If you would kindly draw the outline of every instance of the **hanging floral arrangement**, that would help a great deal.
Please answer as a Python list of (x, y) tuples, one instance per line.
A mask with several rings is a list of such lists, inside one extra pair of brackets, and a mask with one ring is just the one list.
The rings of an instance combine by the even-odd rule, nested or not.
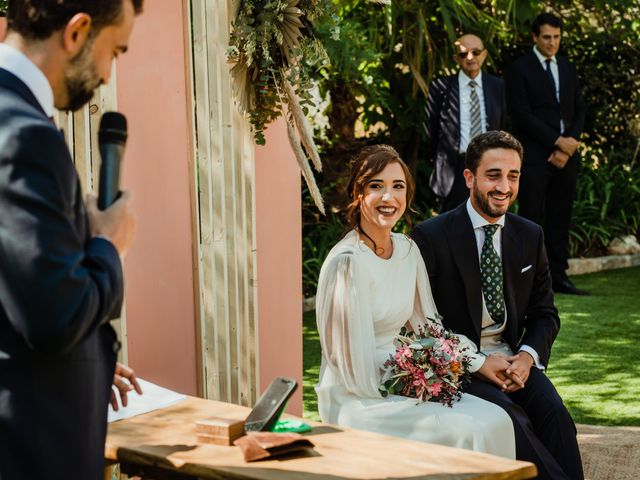
[(323, 169), (313, 137), (313, 132), (305, 115), (306, 107), (314, 104), (309, 93), (311, 86), (307, 73), (309, 65), (320, 65), (328, 60), (322, 44), (313, 36), (313, 22), (325, 13), (321, 7), (319, 0), (240, 0), (232, 27), (228, 57), (232, 65), (233, 91), (241, 112), (247, 115), (253, 128), (256, 144), (265, 144), (264, 130), (273, 120), (286, 113), (288, 137), (303, 176), (316, 205), (321, 212), (325, 214), (322, 198), (309, 163), (309, 157), (318, 173)]

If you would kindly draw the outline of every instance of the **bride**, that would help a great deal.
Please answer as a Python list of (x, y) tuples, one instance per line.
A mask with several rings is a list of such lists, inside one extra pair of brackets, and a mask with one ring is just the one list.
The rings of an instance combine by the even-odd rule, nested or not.
[[(415, 243), (405, 235), (392, 232), (392, 228), (404, 216), (407, 221), (415, 189), (415, 184), (407, 167), (393, 148), (386, 144), (364, 147), (354, 158), (348, 190), (351, 202), (348, 208), (348, 219), (353, 229), (331, 250), (321, 269), (316, 300), (316, 315), (322, 350), (322, 359), (319, 383), (316, 387), (320, 417), (325, 422), (423, 441), (484, 452), (515, 459), (515, 443), (512, 422), (506, 413), (496, 405), (465, 393), (452, 408), (434, 402), (417, 403), (416, 399), (393, 395), (383, 398), (378, 391), (382, 365), (395, 350), (393, 339), (404, 325), (415, 330), (429, 320), (425, 317), (435, 318), (436, 311), (424, 262)], [(461, 343), (471, 342), (462, 336)]]

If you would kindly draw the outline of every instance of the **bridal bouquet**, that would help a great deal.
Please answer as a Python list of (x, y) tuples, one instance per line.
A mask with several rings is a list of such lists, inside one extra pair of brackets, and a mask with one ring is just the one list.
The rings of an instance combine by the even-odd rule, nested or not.
[(460, 386), (470, 377), (469, 360), (466, 353), (467, 347), (461, 347), (457, 336), (434, 321), (430, 321), (422, 331), (410, 332), (403, 327), (394, 342), (396, 350), (383, 365), (384, 372), (379, 389), (383, 397), (393, 394), (415, 398), (421, 401), (436, 401), (450, 407), (461, 398)]

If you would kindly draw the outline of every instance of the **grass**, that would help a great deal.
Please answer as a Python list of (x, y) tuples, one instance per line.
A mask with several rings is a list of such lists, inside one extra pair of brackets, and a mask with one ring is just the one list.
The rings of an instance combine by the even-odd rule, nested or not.
[(320, 341), (316, 326), (315, 317), (315, 311), (310, 311), (303, 314), (303, 417), (312, 420), (320, 421), (317, 409), (317, 399), (314, 387), (318, 380), (320, 370), (321, 352)]
[[(637, 399), (640, 389), (640, 266), (573, 277), (576, 286), (593, 292), (591, 297), (580, 297), (565, 295), (556, 295), (556, 304), (561, 316), (562, 327), (553, 347), (548, 373), (569, 409), (576, 423), (595, 425), (617, 425), (640, 426), (640, 403)], [(304, 342), (304, 373), (303, 386), (304, 418), (318, 420), (316, 395), (314, 389), (319, 373), (321, 355), (318, 335), (315, 324), (314, 312), (304, 314), (303, 326)]]
[(556, 304), (561, 316), (561, 329), (553, 349), (548, 374), (559, 391), (577, 423), (597, 425), (640, 425), (640, 403), (637, 399), (640, 391), (640, 283), (640, 268), (636, 267), (573, 277), (576, 286), (593, 292), (591, 297), (580, 297), (565, 295), (557, 295)]

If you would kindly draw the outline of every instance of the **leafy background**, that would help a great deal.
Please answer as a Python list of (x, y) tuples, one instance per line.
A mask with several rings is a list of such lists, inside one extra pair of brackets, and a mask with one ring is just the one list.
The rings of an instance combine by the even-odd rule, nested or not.
[(640, 171), (638, 153), (640, 129), (640, 5), (636, 0), (610, 1), (593, 0), (567, 1), (497, 0), (489, 2), (462, 0), (391, 0), (387, 6), (364, 0), (331, 0), (330, 13), (318, 24), (316, 34), (325, 46), (330, 62), (319, 69), (313, 67), (320, 97), (330, 99), (324, 114), (326, 120), (316, 131), (325, 169), (319, 180), (329, 212), (326, 218), (317, 214), (303, 191), (303, 247), (305, 296), (313, 294), (319, 268), (326, 253), (345, 231), (343, 211), (346, 198), (345, 186), (350, 157), (365, 144), (384, 142), (395, 146), (415, 174), (417, 184), (416, 205), (420, 213), (416, 220), (428, 219), (439, 206), (427, 185), (432, 166), (426, 159), (426, 140), (422, 129), (423, 114), (429, 82), (435, 77), (455, 71), (452, 46), (455, 39), (463, 33), (474, 33), (482, 37), (490, 53), (484, 68), (500, 76), (513, 60), (531, 48), (530, 23), (541, 10), (550, 10), (561, 16), (565, 25), (560, 53), (570, 58), (577, 66), (588, 108), (588, 113), (580, 151), (581, 163), (571, 231), (570, 252), (572, 256), (591, 256), (605, 254), (608, 243), (615, 237), (624, 234), (637, 234), (640, 221)]

